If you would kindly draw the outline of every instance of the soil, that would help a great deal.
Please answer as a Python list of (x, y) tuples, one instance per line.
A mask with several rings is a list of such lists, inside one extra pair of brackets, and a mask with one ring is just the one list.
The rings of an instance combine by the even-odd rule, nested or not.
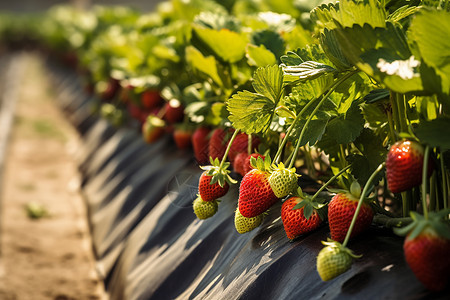
[[(20, 54), (22, 70), (20, 80), (14, 125), (8, 148), (1, 192), (0, 271), (0, 300), (17, 299), (21, 300), (58, 299), (104, 299), (103, 285), (95, 270), (95, 261), (93, 257), (84, 201), (78, 192), (79, 180), (75, 158), (79, 143), (77, 134), (57, 107), (54, 91), (51, 86), (42, 62), (36, 54)], [(32, 218), (26, 213), (33, 210), (36, 216), (43, 215), (39, 218)], [(38, 209), (26, 209), (33, 206)]]

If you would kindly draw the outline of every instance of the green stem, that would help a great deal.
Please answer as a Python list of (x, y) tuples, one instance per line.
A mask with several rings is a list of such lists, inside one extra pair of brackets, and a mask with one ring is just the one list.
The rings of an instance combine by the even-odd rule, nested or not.
[(346, 157), (344, 148), (342, 144), (339, 144), (339, 151), (341, 167), (345, 167), (346, 162), (345, 157)]
[(234, 140), (239, 132), (239, 130), (235, 130), (229, 142), (224, 155), (219, 166), (219, 170), (221, 170), (227, 158), (229, 151)]
[(251, 155), (252, 153), (252, 136), (250, 133), (248, 136), (248, 145), (247, 149), (248, 155)]
[(389, 131), (391, 142), (392, 144), (395, 143), (396, 139), (395, 131), (392, 116), (392, 112), (390, 111), (388, 111), (387, 114), (388, 119)]
[(443, 198), (443, 205), (444, 209), (447, 209), (448, 205), (448, 197), (447, 178), (447, 173), (444, 164), (444, 160), (442, 151), (441, 150), (440, 159), (440, 163), (442, 179)]
[(300, 115), (301, 115), (304, 109), (296, 116), (296, 117), (293, 122), (288, 129), (285, 136), (282, 141), (281, 144), (278, 149), (277, 152), (274, 157), (273, 161), (274, 163), (278, 163), (281, 156), (282, 151), (285, 146), (286, 143), (288, 138), (290, 135), (298, 119), (300, 119)]
[(369, 178), (365, 185), (360, 197), (358, 204), (353, 217), (349, 228), (345, 237), (345, 239), (342, 245), (346, 247), (351, 235), (351, 233), (356, 223), (356, 221), (364, 199), (369, 188), (376, 175), (381, 171), (385, 164), (384, 161), (383, 163), (379, 165)]
[(398, 106), (397, 104), (396, 93), (392, 91), (390, 93), (390, 101), (392, 110), (392, 114), (395, 127), (395, 128), (397, 131), (401, 131), (400, 128), (400, 121), (398, 115)]
[(373, 222), (378, 225), (381, 225), (387, 228), (391, 228), (396, 227), (398, 228), (403, 227), (411, 223), (412, 223), (412, 218), (408, 217), (402, 218), (392, 218), (385, 215), (378, 214), (374, 216)]
[(402, 204), (402, 216), (405, 217), (409, 216), (410, 206), (410, 202), (408, 198), (408, 196), (406, 192), (401, 192)]
[(436, 202), (436, 191), (435, 187), (436, 183), (436, 178), (435, 174), (437, 173), (433, 173), (430, 179), (430, 193), (429, 210), (432, 211), (439, 210), (438, 205)]
[[(355, 70), (346, 74), (340, 78), (335, 82), (332, 85), (328, 90), (328, 91), (322, 98), (308, 118), (304, 126), (303, 127), (295, 147), (294, 153), (298, 153), (298, 148), (299, 150), (301, 140), (302, 140), (308, 126), (313, 117), (321, 106), (325, 101), (334, 91), (339, 85), (350, 77), (359, 72)], [(291, 160), (288, 168), (292, 168), (293, 164), (294, 163), (296, 154)], [(309, 101), (311, 102), (307, 104), (309, 104), (314, 101)], [(304, 108), (302, 111), (303, 112)]]
[(428, 167), (428, 163), (429, 157), (430, 147), (427, 145), (425, 149), (422, 176), (422, 199), (423, 213), (426, 220), (428, 220), (428, 212), (426, 200), (427, 192), (427, 183), (428, 177), (427, 179)]
[(348, 169), (352, 166), (350, 165), (349, 165), (343, 169), (337, 173), (337, 174), (332, 177), (312, 196), (310, 200), (312, 201), (317, 198), (318, 195), (332, 182), (338, 177), (342, 174)]

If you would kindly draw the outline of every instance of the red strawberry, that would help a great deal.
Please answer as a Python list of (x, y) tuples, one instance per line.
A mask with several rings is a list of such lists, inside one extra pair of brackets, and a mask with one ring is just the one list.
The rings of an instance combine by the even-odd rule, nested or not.
[(165, 119), (170, 123), (177, 123), (182, 121), (184, 117), (184, 108), (180, 102), (180, 101), (176, 100), (172, 100), (165, 104)]
[(178, 128), (174, 130), (173, 135), (173, 136), (175, 143), (179, 149), (189, 149), (191, 146), (191, 142), (192, 132), (189, 130), (187, 130), (182, 128)]
[(120, 87), (120, 83), (117, 79), (111, 78), (110, 78), (107, 84), (105, 89), (101, 94), (101, 98), (104, 100), (111, 100), (116, 94), (119, 90), (121, 86)]
[[(423, 160), (424, 152), (422, 145), (415, 141), (403, 140), (404, 141), (399, 141), (392, 145), (387, 156), (386, 163), (386, 171), (388, 187), (393, 193), (397, 193), (405, 191), (419, 185), (422, 181)], [(431, 175), (433, 168), (431, 162), (429, 165), (428, 174)]]
[[(239, 133), (235, 138), (231, 146), (230, 147), (229, 153), (228, 155), (229, 161), (233, 163), (236, 156), (240, 153), (244, 152), (248, 152), (248, 135), (244, 133)], [(253, 151), (259, 144), (259, 139), (255, 137), (256, 138), (252, 138), (252, 146), (251, 150)]]
[(244, 165), (248, 156), (247, 152), (242, 152), (237, 155), (236, 156), (233, 163), (233, 167), (234, 171), (240, 174), (240, 175), (245, 176), (246, 172), (244, 170)]
[(256, 169), (254, 169), (246, 174), (241, 181), (239, 192), (238, 207), (240, 212), (244, 217), (251, 218), (260, 215), (272, 206), (278, 199), (273, 192), (268, 181), (269, 173)]
[(406, 260), (415, 275), (428, 289), (436, 291), (444, 290), (450, 282), (450, 255), (450, 240), (438, 236), (435, 231), (429, 228), (413, 239), (411, 239), (407, 236), (403, 245)]
[(194, 132), (192, 136), (192, 145), (194, 150), (194, 154), (198, 164), (207, 164), (209, 160), (209, 137), (210, 129), (209, 129), (205, 127), (198, 127)]
[(209, 146), (209, 156), (213, 158), (213, 159), (217, 158), (220, 160), (222, 159), (226, 150), (227, 144), (226, 140), (225, 139), (227, 135), (227, 131), (226, 130), (221, 128), (216, 128), (213, 132), (210, 139)]
[(405, 227), (393, 229), (398, 235), (406, 235), (403, 247), (406, 261), (417, 278), (427, 289), (435, 291), (441, 291), (450, 286), (450, 255), (450, 230), (448, 224), (443, 218), (449, 215), (449, 210), (442, 210), (439, 212), (430, 212), (427, 217), (411, 211), (411, 217), (414, 221)]
[(259, 157), (261, 157), (264, 161), (265, 157), (265, 156), (258, 153), (252, 153), (251, 155), (247, 156), (247, 158), (244, 164), (244, 170), (245, 174), (252, 170), (253, 168), (250, 163), (251, 157), (254, 157), (256, 159)]
[(158, 90), (145, 90), (141, 95), (141, 102), (143, 107), (147, 109), (151, 109), (157, 107), (161, 104), (163, 99), (161, 97)]
[(166, 123), (162, 120), (154, 116), (148, 116), (148, 117), (142, 126), (142, 132), (144, 139), (147, 143), (152, 143), (159, 139), (164, 133), (165, 131), (164, 127)]
[[(329, 204), (328, 211), (328, 217), (331, 234), (332, 239), (339, 242), (343, 242), (350, 225), (357, 206), (358, 205), (359, 195), (355, 195), (355, 192), (351, 193), (349, 192), (341, 192), (334, 196)], [(369, 204), (363, 203), (360, 210), (354, 227), (350, 237), (354, 237), (369, 227), (372, 222), (374, 214), (372, 209)]]
[[(303, 199), (299, 197), (291, 197), (283, 203), (281, 210), (281, 216), (283, 224), (287, 237), (292, 240), (303, 234), (310, 232), (314, 230), (319, 227), (322, 221), (319, 216), (316, 210), (312, 206), (311, 202)], [(305, 205), (298, 209), (293, 210), (294, 206), (303, 201), (305, 201)], [(311, 206), (307, 209), (308, 215), (310, 211), (311, 213), (307, 218), (305, 215), (304, 210), (307, 205)]]
[(217, 199), (223, 196), (228, 192), (229, 186), (228, 182), (224, 183), (223, 187), (220, 186), (218, 182), (216, 182), (212, 184), (210, 184), (213, 177), (212, 176), (208, 176), (206, 171), (205, 170), (200, 177), (199, 184), (199, 192), (200, 196), (203, 200), (204, 201), (212, 201)]

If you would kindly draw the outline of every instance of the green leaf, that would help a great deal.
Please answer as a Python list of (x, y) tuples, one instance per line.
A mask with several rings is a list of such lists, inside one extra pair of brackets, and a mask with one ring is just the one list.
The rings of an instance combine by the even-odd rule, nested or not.
[[(363, 186), (370, 176), (381, 163), (385, 161), (387, 153), (387, 149), (382, 146), (382, 140), (369, 129), (365, 128), (360, 135), (354, 142), (354, 144), (360, 152), (362, 154), (353, 154), (346, 159), (352, 164), (351, 173), (358, 181)], [(383, 172), (378, 173), (373, 182), (374, 185), (382, 178)]]
[(283, 75), (281, 67), (273, 65), (262, 68), (258, 68), (253, 76), (254, 80), (252, 84), (256, 92), (270, 99), (272, 102), (277, 103), (282, 95), (283, 89)]
[(192, 46), (187, 46), (185, 52), (186, 50), (186, 61), (195, 69), (207, 75), (215, 82), (220, 86), (223, 86), (223, 83), (218, 73), (216, 63), (216, 59), (212, 56), (205, 57), (199, 50)]
[(193, 37), (198, 38), (207, 49), (212, 52), (217, 59), (225, 61), (225, 62), (234, 63), (242, 59), (245, 54), (245, 50), (247, 42), (246, 38), (242, 35), (238, 33), (224, 29), (220, 30), (220, 31), (212, 29), (206, 28), (202, 28), (198, 26), (193, 26)]
[(295, 66), (291, 66), (281, 65), (283, 69), (285, 75), (294, 76), (298, 79), (304, 81), (314, 79), (321, 76), (325, 74), (332, 73), (336, 72), (337, 70), (330, 66), (313, 61), (307, 61)]
[(277, 63), (277, 60), (274, 54), (270, 51), (266, 49), (264, 45), (257, 46), (250, 44), (248, 44), (246, 50), (246, 56), (248, 60), (249, 65), (260, 67), (263, 67), (268, 65), (272, 65)]
[(337, 117), (330, 120), (327, 127), (327, 132), (335, 139), (336, 143), (341, 144), (346, 144), (354, 141), (360, 134), (364, 127), (364, 119), (362, 115), (357, 101), (353, 101), (349, 109), (345, 113), (340, 115)]
[[(327, 126), (328, 120), (326, 119), (314, 119), (310, 121), (308, 127), (304, 130), (306, 130), (300, 143), (300, 147), (308, 144), (311, 146), (315, 145), (321, 138), (324, 133)], [(302, 129), (306, 122), (306, 120), (302, 120), (298, 122), (297, 121), (297, 125), (294, 131), (292, 135), (298, 139)]]
[(450, 61), (449, 57), (450, 41), (450, 18), (449, 13), (443, 10), (421, 10), (414, 18), (411, 24), (410, 31), (412, 40), (416, 42), (423, 60), (426, 64), (436, 69), (437, 73), (442, 79), (442, 92), (450, 95)]
[(346, 70), (352, 67), (352, 64), (348, 60), (343, 52), (343, 50), (340, 46), (337, 39), (336, 35), (336, 31), (331, 31), (326, 28), (320, 36), (320, 42), (323, 49), (325, 53), (332, 63), (340, 70)]
[(288, 51), (286, 55), (281, 56), (281, 58), (280, 58), (283, 64), (284, 64), (287, 66), (295, 66), (300, 64), (304, 62), (304, 60), (296, 53), (292, 51)]
[(429, 145), (432, 147), (439, 147), (442, 149), (450, 149), (450, 118), (446, 117), (442, 117), (429, 121), (421, 121), (418, 126), (415, 130), (415, 133), (420, 140), (420, 141)]
[(383, 100), (389, 100), (390, 92), (388, 89), (376, 89), (371, 91), (370, 90), (369, 94), (364, 97), (364, 101), (369, 104), (377, 102)]
[(275, 109), (283, 93), (283, 76), (281, 68), (275, 64), (274, 66), (261, 67), (256, 70), (253, 76), (254, 80), (252, 84), (256, 94), (248, 91), (239, 92), (233, 95), (228, 101), (227, 109), (230, 113), (229, 120), (233, 123), (233, 127), (249, 134), (264, 131), (269, 127), (275, 113)]
[(314, 209), (312, 205), (309, 202), (306, 206), (305, 204), (304, 211), (303, 210), (304, 214), (304, 215), (306, 219), (309, 219), (313, 213)]
[(285, 48), (284, 41), (280, 34), (274, 31), (270, 30), (261, 30), (253, 32), (250, 38), (252, 43), (253, 44), (258, 46), (263, 45), (275, 55), (275, 57), (279, 57), (284, 54)]

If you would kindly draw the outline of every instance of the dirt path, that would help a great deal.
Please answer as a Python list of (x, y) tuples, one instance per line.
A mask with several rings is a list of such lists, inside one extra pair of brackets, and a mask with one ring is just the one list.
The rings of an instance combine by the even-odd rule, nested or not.
[[(41, 62), (37, 56), (23, 53), (21, 57), (23, 69), (13, 130), (6, 156), (6, 165), (3, 179), (1, 220), (0, 285), (0, 299), (36, 300), (43, 299), (102, 299), (102, 287), (94, 269), (94, 260), (92, 255), (83, 201), (76, 189), (78, 180), (76, 165), (73, 159), (78, 142), (76, 133), (55, 105), (55, 99)], [(28, 216), (25, 207), (32, 202), (48, 210), (48, 217), (32, 219)]]

